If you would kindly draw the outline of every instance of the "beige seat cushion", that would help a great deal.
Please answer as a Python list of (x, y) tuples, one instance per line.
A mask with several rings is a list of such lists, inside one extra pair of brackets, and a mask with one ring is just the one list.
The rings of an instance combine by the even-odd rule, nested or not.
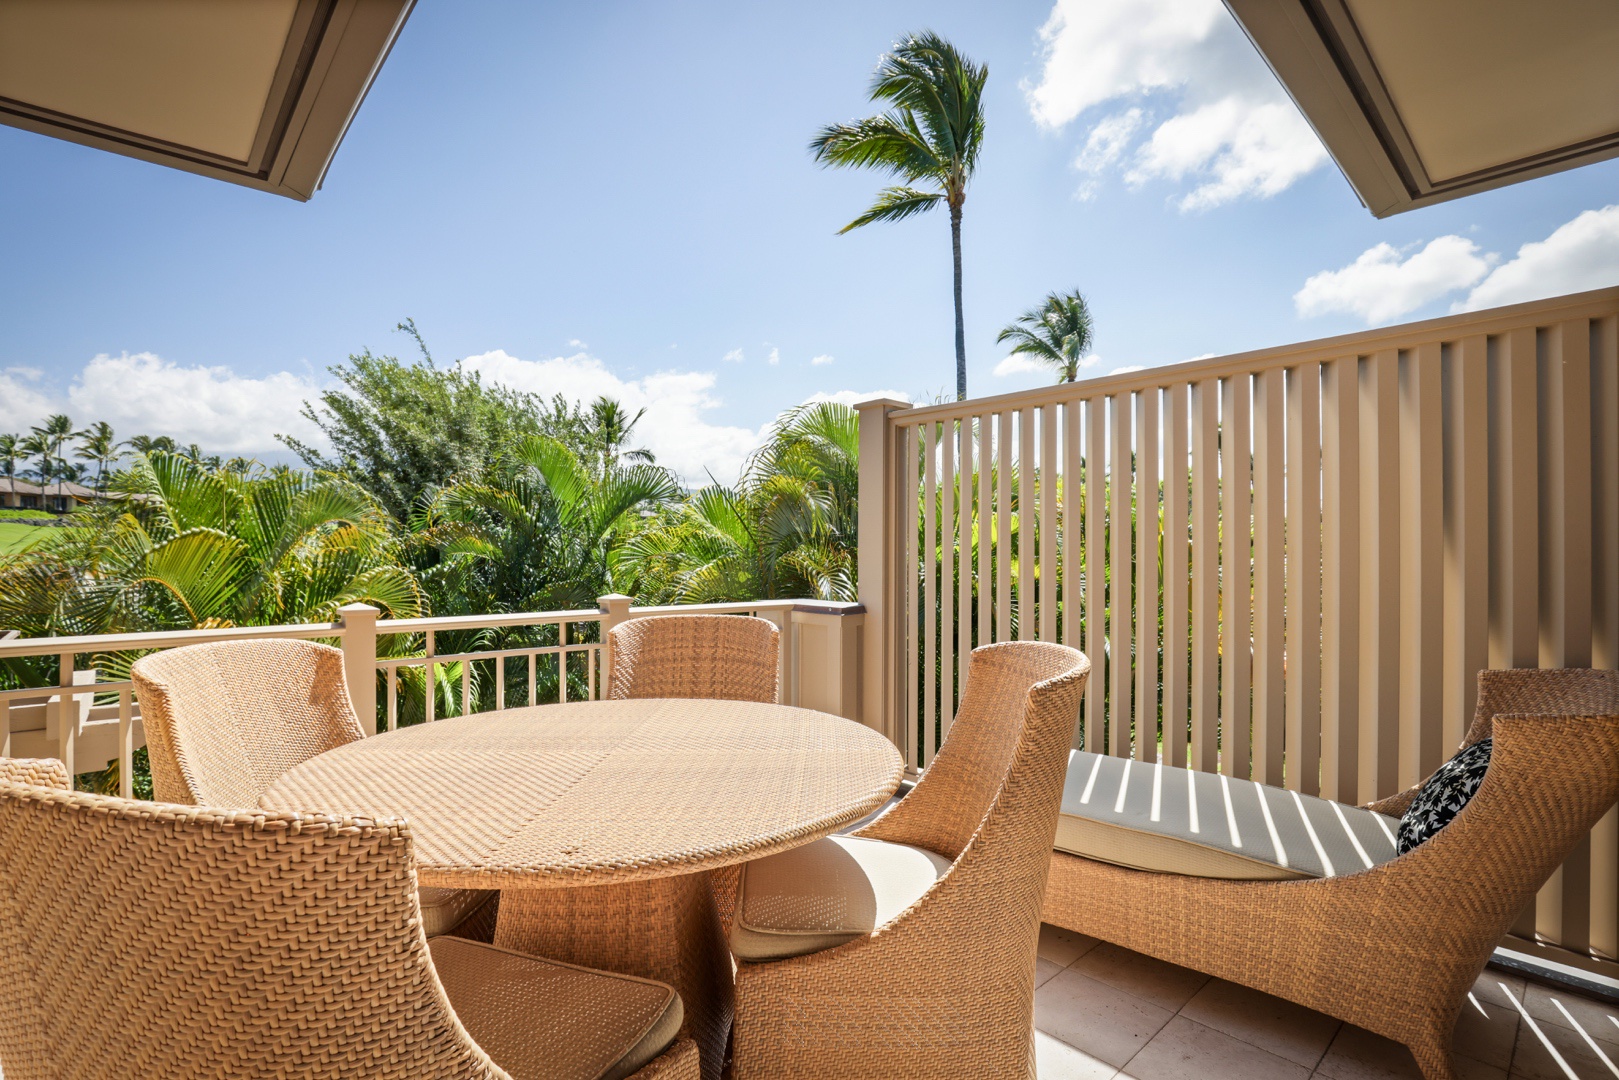
[(445, 937), (428, 942), (437, 974), (463, 1027), (493, 1061), (517, 1080), (622, 1080), (655, 1058), (675, 1040), (683, 1018), (681, 999), (671, 987), (657, 982), (555, 962), (464, 939)]
[(1357, 872), (1394, 859), (1398, 818), (1240, 779), (1116, 757), (1071, 751), (1055, 845), (1059, 851), (1140, 870), (1224, 879), (1281, 880), (1329, 877)]
[(430, 938), (449, 933), (485, 904), (498, 895), (498, 891), (429, 887), (421, 887), (418, 892), (425, 936)]
[(744, 865), (730, 937), (732, 952), (740, 959), (754, 961), (783, 959), (827, 949), (873, 932), (912, 905), (949, 869), (952, 861), (925, 849), (850, 836), (834, 836)]

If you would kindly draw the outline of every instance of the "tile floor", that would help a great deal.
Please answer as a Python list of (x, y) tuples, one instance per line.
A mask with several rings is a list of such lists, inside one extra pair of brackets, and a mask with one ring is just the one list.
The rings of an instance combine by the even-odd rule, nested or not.
[[(1096, 940), (1048, 926), (1042, 929), (1037, 968), (1036, 1015), (1039, 1080), (1419, 1080), (1420, 1072), (1404, 1047), (1311, 1010)], [(1482, 976), (1456, 1029), (1457, 1068), (1461, 1080), (1619, 1080), (1619, 1008), (1536, 985), (1490, 968)]]

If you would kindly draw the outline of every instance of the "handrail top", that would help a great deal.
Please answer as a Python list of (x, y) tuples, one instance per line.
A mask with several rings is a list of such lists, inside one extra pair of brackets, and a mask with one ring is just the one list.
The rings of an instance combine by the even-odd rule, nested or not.
[(41, 655), (50, 656), (150, 648), (161, 648), (211, 642), (260, 639), (311, 639), (343, 636), (344, 628), (341, 622), (292, 624), (74, 636), (18, 638), (0, 641), (0, 659)]
[(1614, 314), (1619, 308), (1619, 287), (1608, 287), (1569, 295), (1361, 331), (1319, 339), (1101, 376), (1091, 379), (985, 397), (915, 407), (889, 413), (889, 422), (904, 426), (982, 416), (1114, 395), (1376, 352), (1455, 337), (1493, 334), (1534, 322)]

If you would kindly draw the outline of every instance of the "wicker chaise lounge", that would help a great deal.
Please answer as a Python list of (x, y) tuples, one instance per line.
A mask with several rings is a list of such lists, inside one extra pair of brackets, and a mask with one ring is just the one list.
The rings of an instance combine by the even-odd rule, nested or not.
[(550, 962), (458, 938), (427, 939), (422, 931), (409, 829), (404, 822), (137, 802), (66, 791), (67, 774), (59, 762), (0, 762), (0, 1052), (7, 1080), (107, 1077), (188, 1080), (198, 1077), (358, 1077), (403, 1080), (698, 1080), (696, 1044), (674, 1040), (681, 1019), (680, 998), (664, 984)]
[(1087, 658), (1063, 645), (1017, 641), (974, 650), (962, 705), (944, 745), (913, 792), (865, 828), (746, 865), (731, 940), (738, 963), (734, 1039), (736, 1080), (844, 1080), (958, 1077), (1033, 1077), (1033, 983), (1041, 907), (1067, 752), (1089, 671)]
[[(1358, 852), (1372, 867), (1339, 866), (1337, 876), (1268, 880), (1235, 880), (1137, 869), (1057, 851), (1053, 856), (1044, 914), (1047, 922), (1291, 1000), (1406, 1044), (1428, 1080), (1452, 1080), (1456, 1075), (1451, 1057), (1452, 1031), (1467, 994), (1503, 935), (1575, 845), (1619, 798), (1619, 672), (1582, 670), (1481, 671), (1476, 717), (1463, 746), (1493, 736), (1493, 750), (1483, 784), (1459, 815), (1432, 838), (1406, 854)], [(1393, 819), (1404, 813), (1420, 786), (1365, 808)]]
[(779, 629), (766, 619), (743, 616), (701, 614), (640, 617), (622, 623), (608, 630), (611, 652), (608, 699), (693, 698), (773, 703), (779, 700)]
[[(147, 738), (154, 793), (159, 800), (188, 805), (254, 807), (266, 788), (287, 770), (320, 753), (365, 737), (348, 694), (341, 651), (327, 646), (302, 640), (250, 640), (193, 645), (152, 654), (137, 660), (132, 669)], [(421, 907), (428, 937), (449, 933), (491, 942), (498, 903), (498, 891), (427, 887), (421, 890)]]

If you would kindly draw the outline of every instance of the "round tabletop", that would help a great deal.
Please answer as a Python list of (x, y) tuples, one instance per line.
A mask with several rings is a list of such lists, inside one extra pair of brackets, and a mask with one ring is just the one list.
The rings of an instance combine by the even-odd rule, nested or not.
[(407, 818), (413, 838), (419, 879), (423, 885), (483, 888), (549, 888), (638, 880), (692, 873), (758, 858), (826, 836), (876, 810), (896, 791), (903, 762), (890, 741), (863, 725), (825, 713), (773, 704), (712, 700), (640, 699), (544, 705), (444, 719), (366, 738), (320, 754), (289, 770), (260, 796), (261, 808)]

